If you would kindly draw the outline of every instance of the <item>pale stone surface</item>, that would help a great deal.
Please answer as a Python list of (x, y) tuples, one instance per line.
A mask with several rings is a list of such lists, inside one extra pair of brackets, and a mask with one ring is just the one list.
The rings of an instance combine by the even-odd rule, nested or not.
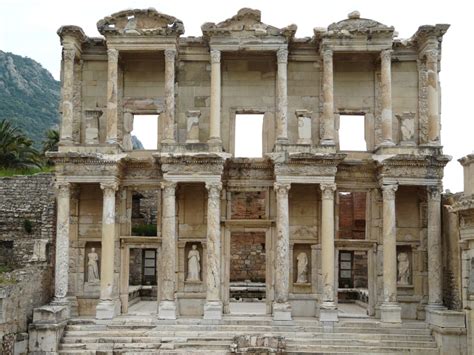
[(167, 144), (175, 142), (175, 112), (174, 114), (175, 106), (175, 66), (176, 50), (166, 49), (164, 55), (165, 53), (165, 108), (166, 110), (163, 116), (164, 116), (164, 138), (163, 143), (167, 143)]
[(287, 75), (288, 53), (288, 49), (282, 48), (277, 51), (277, 82), (276, 99), (277, 103), (276, 112), (276, 125), (277, 129), (276, 136), (277, 143), (285, 143), (288, 139), (288, 121), (287, 112), (288, 108), (287, 89)]
[(438, 84), (438, 49), (431, 49), (426, 52), (427, 83), (427, 95), (428, 117), (428, 141), (432, 144), (440, 144), (440, 126), (439, 107)]
[(58, 209), (57, 222), (56, 254), (55, 273), (55, 299), (62, 300), (66, 297), (68, 290), (68, 275), (69, 253), (69, 241), (70, 219), (70, 183), (59, 183), (57, 186), (58, 193), (57, 198)]
[(108, 68), (107, 93), (107, 108), (106, 115), (107, 129), (106, 142), (110, 144), (117, 143), (118, 117), (118, 62), (119, 54), (118, 50), (114, 49), (107, 49), (108, 64)]
[(73, 99), (74, 91), (73, 93), (74, 83), (74, 65), (76, 54), (76, 50), (73, 48), (63, 48), (63, 70), (62, 93), (62, 102), (61, 106), (62, 112), (62, 116), (60, 136), (60, 141), (64, 144), (72, 144), (73, 136)]
[(296, 110), (296, 114), (298, 121), (298, 144), (312, 144), (312, 131), (311, 112), (307, 110)]
[(398, 278), (397, 280), (399, 285), (409, 285), (410, 283), (410, 264), (407, 253), (403, 252), (402, 252), (397, 255), (398, 264)]
[(201, 115), (201, 111), (197, 110), (188, 110), (190, 111), (186, 111), (187, 123), (187, 128), (186, 143), (199, 143), (199, 119)]
[(201, 281), (200, 277), (200, 273), (201, 269), (200, 262), (201, 258), (198, 250), (197, 249), (197, 245), (192, 245), (192, 250), (190, 250), (187, 257), (188, 257), (188, 272), (187, 281)]
[(210, 119), (209, 142), (215, 144), (221, 144), (221, 52), (215, 49), (211, 49), (210, 55), (211, 61), (211, 76)]
[(86, 115), (85, 120), (85, 144), (99, 144), (99, 118), (102, 114), (102, 111), (96, 110), (89, 110), (84, 114)]
[(124, 124), (123, 147), (125, 151), (132, 151), (133, 149), (132, 134), (131, 136), (132, 129), (133, 131), (134, 115), (130, 112), (125, 112), (124, 115)]
[(308, 258), (306, 252), (302, 252), (298, 254), (297, 259), (297, 278), (296, 283), (307, 283), (308, 281)]
[(428, 307), (443, 307), (442, 282), (442, 270), (441, 247), (441, 198), (442, 188), (439, 186), (428, 187), (428, 234), (427, 238), (428, 250), (428, 286), (429, 290)]
[(334, 89), (333, 66), (333, 52), (329, 49), (324, 49), (322, 52), (323, 72), (322, 93), (323, 102), (321, 128), (321, 144), (326, 145), (334, 145)]
[(92, 248), (90, 253), (88, 255), (88, 260), (87, 264), (88, 268), (88, 282), (93, 283), (100, 281), (100, 278), (98, 265), (99, 257), (97, 253), (95, 252), (95, 248)]
[(381, 99), (382, 105), (381, 110), (382, 132), (382, 144), (387, 146), (393, 145), (392, 118), (392, 99), (391, 66), (391, 60), (392, 50), (385, 50), (381, 52)]

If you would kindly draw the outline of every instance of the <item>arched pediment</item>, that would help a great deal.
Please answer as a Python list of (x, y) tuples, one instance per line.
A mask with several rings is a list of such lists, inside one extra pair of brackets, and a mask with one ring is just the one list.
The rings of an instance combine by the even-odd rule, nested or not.
[(345, 31), (350, 33), (363, 32), (378, 32), (376, 31), (385, 32), (394, 32), (394, 27), (385, 25), (377, 21), (371, 19), (361, 18), (359, 11), (354, 11), (348, 15), (347, 19), (334, 23), (328, 26), (328, 31), (340, 32)]
[(104, 36), (111, 35), (127, 35), (132, 36), (147, 35), (178, 36), (184, 33), (184, 25), (179, 19), (159, 12), (152, 8), (147, 9), (140, 9), (126, 10), (115, 13), (98, 21), (97, 26), (99, 32)]

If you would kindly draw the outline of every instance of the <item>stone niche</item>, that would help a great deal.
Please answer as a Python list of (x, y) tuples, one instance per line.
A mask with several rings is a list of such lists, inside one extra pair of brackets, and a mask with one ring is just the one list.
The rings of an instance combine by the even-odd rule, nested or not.
[(312, 268), (311, 245), (309, 244), (294, 244), (293, 249), (293, 271), (292, 275), (293, 287), (293, 293), (311, 293)]
[[(84, 289), (85, 293), (96, 292), (100, 291), (100, 273), (101, 251), (101, 242), (86, 242), (84, 250)], [(94, 281), (90, 281), (89, 272), (90, 274), (89, 265), (89, 254), (93, 254), (93, 253), (97, 254), (97, 267), (99, 278)], [(91, 274), (91, 280), (93, 277)], [(93, 255), (90, 256), (93, 257)]]
[[(203, 272), (204, 268), (204, 252), (202, 244), (200, 241), (189, 241), (185, 243), (184, 254), (184, 273), (185, 287), (187, 291), (193, 291), (193, 284), (199, 286), (203, 284), (203, 280), (204, 274)], [(198, 253), (199, 255), (199, 267), (198, 278), (194, 277), (194, 279), (190, 273), (190, 257), (196, 262), (195, 258)], [(195, 291), (200, 291), (200, 287), (198, 287)], [(194, 252), (193, 246), (197, 246)]]
[(414, 286), (413, 285), (413, 254), (411, 245), (397, 245), (397, 286), (401, 295), (406, 294), (412, 294)]

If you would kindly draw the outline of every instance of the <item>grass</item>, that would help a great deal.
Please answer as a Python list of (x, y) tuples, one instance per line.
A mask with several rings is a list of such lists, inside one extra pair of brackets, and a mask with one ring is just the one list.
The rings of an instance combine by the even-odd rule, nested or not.
[(30, 168), (19, 169), (5, 168), (0, 168), (0, 177), (10, 177), (20, 175), (33, 175), (39, 173), (45, 173), (54, 172), (54, 166), (45, 166), (41, 168), (34, 167)]
[(8, 277), (3, 273), (7, 273), (13, 270), (12, 268), (6, 265), (0, 265), (0, 285), (12, 285), (17, 283), (17, 280), (13, 277)]

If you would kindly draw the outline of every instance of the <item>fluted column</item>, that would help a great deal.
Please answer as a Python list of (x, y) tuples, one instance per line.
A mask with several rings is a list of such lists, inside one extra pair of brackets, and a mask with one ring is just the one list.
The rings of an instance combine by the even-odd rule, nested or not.
[(221, 112), (221, 51), (213, 49), (210, 53), (211, 61), (211, 89), (210, 112), (210, 130), (209, 143), (217, 145), (222, 145), (220, 128)]
[(101, 183), (100, 186), (103, 191), (102, 233), (100, 263), (100, 300), (96, 308), (96, 318), (101, 319), (110, 319), (120, 313), (120, 303), (117, 296), (114, 274), (116, 227), (116, 192), (118, 188), (118, 184), (114, 182), (110, 183)]
[(392, 50), (383, 50), (381, 53), (381, 101), (382, 105), (381, 110), (382, 132), (382, 145), (393, 145), (392, 130), (392, 101), (391, 78), (391, 56)]
[(74, 117), (73, 113), (74, 111), (73, 107), (74, 85), (74, 65), (76, 54), (76, 50), (73, 48), (63, 48), (63, 74), (62, 97), (62, 114), (60, 142), (64, 145), (71, 144), (73, 143), (73, 123)]
[(334, 96), (333, 73), (333, 51), (329, 49), (325, 49), (322, 54), (323, 60), (323, 77), (322, 94), (323, 102), (321, 126), (321, 145), (335, 145), (334, 136)]
[(397, 301), (397, 264), (396, 241), (396, 221), (395, 198), (395, 194), (398, 188), (396, 184), (382, 185), (383, 197), (383, 283), (383, 302), (381, 306), (381, 318), (382, 322), (393, 323), (401, 323), (401, 309)]
[(160, 319), (176, 319), (177, 313), (175, 298), (176, 274), (176, 195), (176, 182), (167, 181), (162, 183), (162, 187), (163, 191), (162, 196), (163, 200), (162, 213), (162, 250), (160, 262), (162, 276), (161, 297), (161, 301), (159, 305), (158, 315)]
[(427, 85), (427, 95), (428, 117), (428, 142), (431, 144), (440, 145), (440, 124), (439, 105), (438, 82), (438, 49), (432, 49), (427, 51), (426, 52)]
[(320, 309), (320, 321), (338, 321), (335, 293), (335, 255), (334, 232), (334, 194), (336, 190), (336, 184), (321, 184), (320, 186), (322, 193), (321, 237), (322, 270), (323, 290), (322, 301)]
[(118, 116), (118, 60), (119, 54), (118, 50), (114, 49), (107, 49), (108, 63), (108, 70), (107, 93), (107, 112), (106, 110), (107, 128), (106, 141), (110, 144), (114, 144), (118, 142), (117, 134)]
[(273, 306), (273, 320), (291, 320), (291, 307), (288, 301), (289, 291), (289, 268), (290, 264), (289, 253), (289, 205), (288, 194), (291, 184), (275, 182), (274, 187), (276, 194), (277, 211), (276, 216), (276, 242), (275, 265), (275, 298)]
[(56, 184), (57, 194), (57, 226), (56, 249), (55, 276), (55, 302), (65, 302), (68, 290), (69, 256), (69, 242), (70, 220), (70, 184), (64, 182)]
[(428, 285), (429, 290), (428, 308), (443, 308), (442, 287), (442, 265), (441, 242), (441, 196), (442, 190), (440, 186), (434, 186), (432, 187), (428, 187), (428, 229), (427, 243), (428, 253)]
[(164, 51), (165, 59), (165, 120), (163, 127), (164, 127), (163, 143), (168, 144), (175, 142), (175, 115), (174, 117), (175, 109), (175, 66), (176, 50), (172, 49), (167, 49)]
[(206, 303), (204, 307), (204, 319), (222, 319), (222, 309), (223, 309), (221, 297), (221, 281), (220, 274), (221, 270), (220, 263), (221, 254), (220, 231), (220, 193), (223, 185), (220, 183), (206, 183), (206, 188), (208, 192), (207, 225), (207, 272), (206, 285), (207, 289), (206, 296)]
[(288, 51), (286, 48), (282, 48), (277, 51), (277, 75), (276, 98), (277, 103), (276, 116), (276, 120), (277, 132), (276, 137), (277, 143), (286, 143), (288, 140), (288, 115), (287, 113), (288, 109), (287, 86), (287, 75), (288, 55)]

